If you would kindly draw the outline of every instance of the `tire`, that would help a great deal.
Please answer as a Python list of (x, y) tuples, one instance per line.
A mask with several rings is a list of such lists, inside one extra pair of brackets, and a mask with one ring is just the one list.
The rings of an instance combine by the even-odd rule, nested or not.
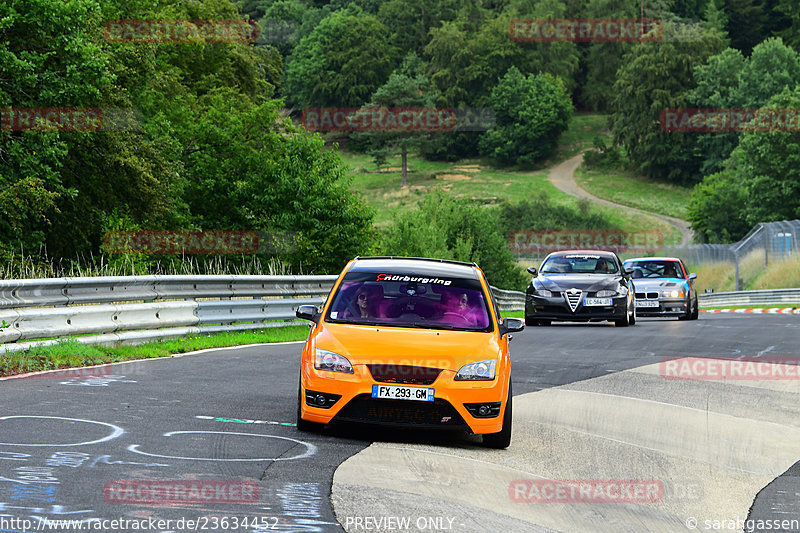
[(503, 417), (503, 422), (501, 432), (490, 434), (484, 434), (482, 437), (482, 442), (485, 447), (497, 449), (505, 449), (510, 445), (512, 429), (512, 406), (513, 400), (510, 380), (509, 387), (505, 411)]
[(630, 318), (630, 313), (628, 309), (626, 309), (625, 315), (624, 319), (620, 319), (614, 320), (615, 326), (616, 327), (627, 327), (632, 324), (631, 323)]
[(298, 387), (297, 414), (296, 412), (296, 426), (298, 431), (305, 432), (319, 432), (323, 425), (318, 423), (307, 421), (301, 418), (301, 404), (303, 395), (302, 392), (302, 387), (300, 384)]
[(630, 325), (632, 326), (636, 324), (636, 309), (635, 306), (632, 314), (630, 318)]
[(685, 314), (681, 316), (678, 317), (679, 320), (683, 320), (684, 321), (688, 320), (692, 320), (692, 313), (693, 315), (692, 309), (692, 305), (689, 301), (689, 305)]
[(690, 320), (697, 320), (699, 317), (699, 304), (697, 298), (695, 298), (694, 303), (694, 308), (690, 316)]

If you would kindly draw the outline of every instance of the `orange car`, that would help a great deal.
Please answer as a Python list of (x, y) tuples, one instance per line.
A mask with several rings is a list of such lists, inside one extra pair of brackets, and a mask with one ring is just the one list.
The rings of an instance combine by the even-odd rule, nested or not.
[(386, 425), (457, 430), (482, 435), (485, 446), (503, 448), (510, 444), (512, 401), (508, 347), (509, 333), (523, 330), (522, 319), (502, 319), (483, 273), (476, 264), (432, 259), (388, 257), (357, 257), (344, 268), (322, 309), (307, 305), (297, 308), (297, 316), (314, 322), (302, 354), (297, 413), (297, 428), (307, 432), (330, 422), (344, 421)]

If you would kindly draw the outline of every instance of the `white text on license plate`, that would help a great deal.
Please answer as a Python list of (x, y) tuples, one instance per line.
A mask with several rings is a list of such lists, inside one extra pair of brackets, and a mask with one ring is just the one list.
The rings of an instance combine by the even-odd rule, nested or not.
[(434, 401), (434, 396), (435, 388), (410, 387), (404, 386), (372, 385), (372, 398), (379, 398), (405, 400), (428, 401)]
[(659, 306), (659, 302), (656, 300), (637, 300), (636, 303), (636, 307), (645, 307), (654, 308)]
[(584, 302), (584, 306), (608, 306), (612, 305), (612, 298), (586, 298)]

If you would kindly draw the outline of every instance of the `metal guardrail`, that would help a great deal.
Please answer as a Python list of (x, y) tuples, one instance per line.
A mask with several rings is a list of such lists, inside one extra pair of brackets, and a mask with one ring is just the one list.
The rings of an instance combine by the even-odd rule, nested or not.
[(719, 307), (745, 305), (775, 305), (796, 306), (800, 307), (800, 288), (792, 289), (756, 290), (702, 294), (698, 295), (700, 307)]
[[(0, 341), (7, 352), (23, 350), (36, 345), (57, 344), (61, 338), (70, 337), (83, 344), (112, 344), (145, 342), (205, 333), (259, 329), (305, 323), (295, 319), (295, 310), (301, 305), (322, 305), (337, 276), (149, 276), (45, 279), (0, 281), (0, 320), (11, 325), (0, 331)], [(699, 294), (700, 307), (748, 305), (767, 305), (800, 306), (800, 288)], [(524, 310), (525, 293), (491, 288), (500, 311)]]
[[(299, 305), (322, 305), (337, 276), (188, 276), (174, 275), (170, 276), (141, 276), (15, 280), (0, 280), (0, 319), (11, 326), (0, 331), (0, 342), (6, 351), (17, 351), (36, 346), (57, 344), (62, 338), (70, 337), (83, 344), (109, 344), (134, 343), (183, 337), (192, 334), (259, 329), (306, 323), (295, 319), (295, 311)], [(521, 309), (524, 305), (524, 293), (491, 288), (499, 306), (503, 311)]]
[(513, 291), (499, 289), (495, 287), (491, 287), (492, 292), (499, 308), (502, 311), (513, 311), (524, 310), (525, 298), (525, 292)]
[(247, 330), (303, 324), (294, 317), (297, 306), (306, 304), (322, 305), (337, 276), (175, 276), (149, 276), (7, 280), (0, 281), (0, 319), (11, 325), (0, 332), (0, 341), (7, 352), (23, 350), (32, 346), (57, 344), (60, 338), (71, 337), (82, 344), (109, 344), (134, 343), (183, 337), (187, 335), (225, 331)]

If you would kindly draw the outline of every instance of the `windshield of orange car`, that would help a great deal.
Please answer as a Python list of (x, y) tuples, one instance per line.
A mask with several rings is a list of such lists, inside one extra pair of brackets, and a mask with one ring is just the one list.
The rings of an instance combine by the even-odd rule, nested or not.
[(329, 322), (475, 331), (488, 331), (492, 329), (488, 303), (478, 280), (431, 277), (416, 275), (349, 272), (333, 296), (325, 319)]

